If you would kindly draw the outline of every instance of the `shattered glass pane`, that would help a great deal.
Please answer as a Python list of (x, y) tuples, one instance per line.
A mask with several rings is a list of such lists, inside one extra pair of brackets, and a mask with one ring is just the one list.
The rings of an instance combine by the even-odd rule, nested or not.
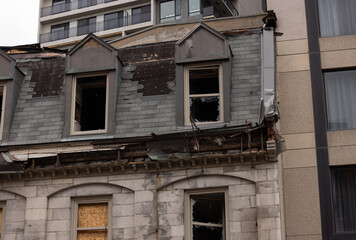
[(189, 90), (190, 94), (202, 94), (215, 93), (219, 93), (219, 70), (218, 68), (214, 68), (212, 69), (208, 69), (190, 70), (189, 73)]
[(203, 122), (218, 121), (220, 120), (219, 103), (219, 97), (200, 97), (198, 98), (191, 98), (190, 101), (190, 111), (191, 115), (195, 122)]
[(221, 227), (215, 227), (199, 226), (195, 226), (197, 225), (193, 226), (193, 240), (223, 240), (223, 228)]
[(193, 214), (192, 212), (192, 218), (193, 222), (208, 223), (219, 224), (223, 224), (223, 214), (224, 208), (223, 193), (218, 193), (214, 194), (208, 194), (193, 196), (191, 201)]

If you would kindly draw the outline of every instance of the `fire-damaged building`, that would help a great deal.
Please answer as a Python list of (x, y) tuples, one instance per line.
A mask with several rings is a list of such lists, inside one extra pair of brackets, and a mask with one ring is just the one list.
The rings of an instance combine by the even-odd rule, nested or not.
[(107, 43), (93, 34), (89, 34), (69, 51), (41, 48), (37, 45), (5, 48), (0, 51), (1, 125), (0, 168), (0, 239), (79, 239), (167, 239), (178, 240), (215, 239), (234, 240), (281, 239), (280, 194), (278, 184), (278, 171), (277, 156), (283, 149), (283, 140), (276, 129), (278, 114), (275, 104), (275, 32), (268, 19), (276, 20), (273, 15), (263, 14), (245, 17), (236, 17), (158, 25)]

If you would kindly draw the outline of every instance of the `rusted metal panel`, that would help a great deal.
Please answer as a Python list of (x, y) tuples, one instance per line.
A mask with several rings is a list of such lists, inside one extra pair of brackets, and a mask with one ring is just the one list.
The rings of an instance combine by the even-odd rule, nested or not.
[(168, 83), (174, 81), (175, 77), (174, 45), (174, 43), (164, 43), (162, 44), (155, 44), (138, 46), (119, 50), (119, 55), (125, 66), (134, 66), (133, 73), (132, 81), (138, 81), (143, 87), (142, 89), (138, 89), (137, 93), (141, 93), (145, 96), (169, 94), (172, 90), (170, 88)]
[(32, 75), (31, 82), (35, 84), (33, 93), (32, 97), (36, 97), (57, 96), (61, 94), (61, 89), (63, 84), (65, 73), (65, 57), (59, 57), (57, 58), (45, 58), (43, 59), (25, 62), (18, 62), (17, 65), (20, 68), (27, 68), (28, 71), (32, 71)]

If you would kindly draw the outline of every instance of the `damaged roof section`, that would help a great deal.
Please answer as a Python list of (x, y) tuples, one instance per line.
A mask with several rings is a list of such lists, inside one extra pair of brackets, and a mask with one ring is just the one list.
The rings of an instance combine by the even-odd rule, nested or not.
[(123, 79), (136, 81), (143, 86), (142, 88), (137, 90), (138, 93), (142, 93), (145, 96), (162, 95), (172, 93), (168, 83), (174, 81), (175, 77), (175, 72), (174, 49), (175, 43), (165, 43), (163, 44), (154, 44), (132, 47), (119, 50), (119, 57), (123, 62), (125, 67), (124, 69), (125, 73), (122, 74)]
[[(154, 135), (144, 138), (97, 140), (89, 142), (87, 146), (79, 146), (69, 151), (62, 147), (48, 148), (47, 154), (43, 148), (40, 154), (32, 154), (28, 153), (27, 158), (23, 158), (23, 151), (19, 151), (8, 149), (11, 159), (6, 161), (2, 165), (10, 163), (24, 169), (24, 174), (15, 176), (22, 178), (31, 178), (35, 177), (78, 175), (94, 173), (117, 172), (155, 171), (162, 170), (168, 170), (172, 168), (188, 168), (204, 166), (239, 164), (248, 164), (267, 161), (275, 161), (276, 147), (269, 142), (274, 142), (274, 135), (270, 125), (268, 127), (264, 125), (252, 128), (250, 124), (236, 127), (202, 130), (188, 132), (162, 135)], [(10, 171), (3, 170), (0, 174), (10, 174)]]
[(65, 63), (65, 57), (54, 57), (52, 58), (46, 58), (29, 60), (24, 62), (18, 62), (17, 65), (20, 68), (25, 68), (32, 73), (31, 83), (34, 83), (34, 88), (32, 96), (34, 98), (38, 97), (57, 96), (61, 94), (62, 87), (64, 79), (65, 73), (64, 75)]

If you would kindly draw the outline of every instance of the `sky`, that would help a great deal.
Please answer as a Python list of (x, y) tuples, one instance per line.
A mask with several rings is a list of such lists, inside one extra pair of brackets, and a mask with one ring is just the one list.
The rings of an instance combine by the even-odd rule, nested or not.
[(39, 0), (0, 0), (0, 46), (13, 46), (20, 45), (38, 43), (37, 38), (39, 10)]

